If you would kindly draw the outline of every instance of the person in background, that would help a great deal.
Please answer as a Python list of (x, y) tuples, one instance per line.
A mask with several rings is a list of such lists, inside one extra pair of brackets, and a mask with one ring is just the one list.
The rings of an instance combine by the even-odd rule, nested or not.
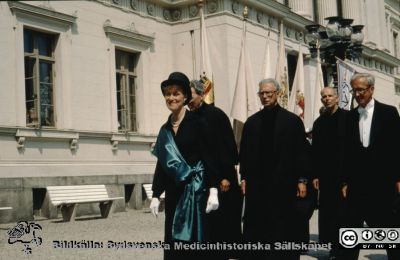
[[(192, 99), (188, 105), (191, 111), (192, 111), (205, 121), (208, 136), (212, 139), (210, 149), (214, 150), (217, 156), (216, 159), (218, 163), (217, 168), (218, 175), (217, 180), (219, 187), (218, 192), (219, 206), (218, 210), (211, 212), (208, 216), (210, 227), (210, 240), (222, 242), (240, 242), (241, 238), (241, 225), (242, 197), (239, 186), (237, 173), (235, 167), (238, 163), (238, 153), (232, 128), (229, 119), (225, 113), (220, 109), (204, 102), (205, 93), (204, 78), (200, 80), (192, 80), (190, 84), (192, 95)], [(238, 257), (237, 252), (230, 251), (222, 252), (215, 252), (213, 259), (227, 259)], [(205, 83), (210, 85), (210, 82)]]
[[(272, 244), (284, 241), (294, 242), (298, 239), (300, 231), (297, 226), (296, 201), (298, 197), (304, 198), (307, 192), (305, 179), (300, 177), (306, 176), (309, 171), (307, 164), (307, 142), (303, 123), (298, 116), (280, 107), (277, 101), (280, 91), (279, 83), (274, 79), (263, 79), (259, 84), (259, 97), (264, 108), (247, 119), (244, 125), (240, 147), (240, 167), (242, 191), (246, 198), (245, 207), (243, 229), (245, 241), (259, 241)], [(270, 251), (258, 252), (249, 252), (246, 259), (278, 259), (287, 260), (300, 258), (300, 251), (290, 250), (275, 250), (273, 246)]]
[[(312, 216), (317, 205), (317, 198), (318, 194), (316, 190), (314, 189), (311, 181), (307, 181), (312, 179), (312, 173), (311, 171), (305, 176), (308, 180), (303, 182), (307, 185), (307, 193), (304, 198), (298, 197), (296, 201), (296, 209), (297, 221), (296, 225), (299, 231), (299, 235), (297, 241), (305, 243), (310, 243), (310, 220)], [(311, 158), (312, 131), (312, 128), (306, 128), (307, 150), (307, 158)], [(308, 161), (308, 169), (311, 169), (310, 161)], [(307, 250), (302, 250), (302, 254), (307, 253)]]
[[(319, 238), (319, 243), (332, 243), (332, 249), (330, 252), (329, 259), (335, 259), (340, 258), (338, 254), (339, 228), (342, 223), (344, 211), (344, 203), (343, 198), (340, 193), (342, 185), (340, 175), (342, 165), (343, 167), (345, 138), (345, 124), (347, 111), (338, 107), (339, 97), (336, 89), (332, 87), (326, 87), (321, 90), (321, 101), (323, 104), (324, 111), (313, 124), (312, 160), (313, 178), (313, 187), (320, 192), (319, 199), (319, 216), (318, 220)], [(327, 162), (331, 162), (328, 167)]]
[[(398, 111), (395, 107), (382, 103), (373, 98), (375, 87), (375, 78), (369, 73), (355, 73), (351, 79), (352, 93), (358, 105), (357, 107), (349, 112), (346, 125), (346, 152), (343, 170), (343, 181), (347, 183), (342, 189), (343, 195), (347, 198), (348, 208), (346, 216), (346, 226), (351, 227), (363, 227), (364, 222), (370, 227), (381, 227), (400, 228), (400, 218), (395, 216), (394, 202), (400, 193), (400, 172), (398, 168), (398, 155), (397, 151), (400, 146), (400, 119)], [(359, 250), (345, 250), (345, 260), (358, 259)], [(389, 260), (400, 260), (400, 251), (388, 249), (387, 254)]]
[(194, 114), (186, 110), (185, 106), (191, 99), (191, 92), (187, 76), (180, 72), (172, 72), (167, 79), (161, 83), (161, 90), (167, 106), (171, 113), (167, 121), (160, 129), (153, 152), (157, 158), (157, 162), (152, 186), (153, 196), (150, 206), (152, 213), (157, 216), (160, 203), (159, 197), (165, 190), (165, 241), (171, 245), (171, 250), (164, 250), (164, 259), (204, 259), (204, 253), (193, 250), (175, 250), (174, 243), (179, 242), (185, 243), (196, 242), (208, 242), (208, 228), (205, 214), (217, 209), (219, 204), (217, 195), (216, 164), (208, 145), (209, 143), (203, 122)]

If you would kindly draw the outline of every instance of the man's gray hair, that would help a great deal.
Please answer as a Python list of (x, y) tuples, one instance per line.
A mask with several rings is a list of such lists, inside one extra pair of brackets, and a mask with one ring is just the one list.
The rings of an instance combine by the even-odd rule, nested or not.
[(192, 80), (190, 83), (190, 87), (195, 89), (196, 94), (200, 95), (204, 94), (205, 91), (204, 86), (202, 82), (198, 80)]
[(324, 89), (332, 89), (335, 96), (338, 96), (338, 89), (334, 87), (329, 86), (325, 86), (320, 92), (321, 97), (323, 94)]
[(273, 78), (266, 78), (268, 79), (264, 79), (259, 82), (259, 87), (260, 87), (265, 84), (269, 84), (271, 83), (275, 86), (277, 91), (281, 91), (279, 90), (281, 89), (279, 84), (278, 81), (277, 81)]
[(368, 73), (355, 73), (352, 77), (350, 83), (352, 85), (354, 81), (359, 79), (361, 78), (365, 78), (367, 81), (367, 85), (370, 86), (374, 86), (375, 82), (375, 80), (374, 76)]

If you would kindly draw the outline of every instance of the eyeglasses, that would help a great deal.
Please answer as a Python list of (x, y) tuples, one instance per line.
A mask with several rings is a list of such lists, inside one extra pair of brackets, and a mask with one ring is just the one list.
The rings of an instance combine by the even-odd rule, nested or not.
[(260, 97), (265, 96), (263, 95), (271, 96), (276, 93), (277, 93), (276, 89), (275, 91), (261, 91), (257, 92)]
[(350, 90), (351, 95), (352, 94), (356, 94), (357, 93), (362, 95), (365, 94), (368, 89), (370, 89), (370, 87), (366, 87), (368, 88), (364, 88), (354, 89)]

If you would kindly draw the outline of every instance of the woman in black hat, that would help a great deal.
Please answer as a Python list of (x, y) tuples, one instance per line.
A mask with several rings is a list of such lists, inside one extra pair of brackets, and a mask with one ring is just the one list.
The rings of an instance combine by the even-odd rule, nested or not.
[(171, 112), (167, 122), (161, 127), (153, 153), (158, 159), (153, 182), (153, 198), (150, 205), (153, 214), (157, 217), (159, 204), (159, 197), (165, 190), (165, 241), (171, 245), (171, 250), (165, 250), (164, 259), (187, 259), (189, 253), (192, 257), (195, 252), (186, 252), (173, 250), (175, 242), (180, 243), (203, 242), (207, 241), (207, 229), (205, 221), (205, 214), (218, 208), (217, 185), (215, 167), (213, 160), (212, 152), (207, 149), (208, 140), (205, 129), (204, 121), (187, 110), (185, 106), (191, 100), (191, 92), (189, 80), (183, 73), (175, 72), (169, 74), (169, 78), (161, 83), (161, 90), (165, 99), (167, 107)]

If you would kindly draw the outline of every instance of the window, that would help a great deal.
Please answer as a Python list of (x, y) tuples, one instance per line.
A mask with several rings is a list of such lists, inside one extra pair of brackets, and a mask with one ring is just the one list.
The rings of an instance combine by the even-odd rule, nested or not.
[(396, 95), (400, 95), (400, 85), (395, 85), (395, 93)]
[(137, 131), (136, 110), (136, 67), (138, 58), (138, 54), (131, 53), (119, 50), (116, 50), (116, 80), (117, 102), (118, 124), (118, 131), (128, 131), (135, 132)]
[(293, 84), (293, 83), (296, 71), (298, 55), (288, 54), (287, 56), (288, 70), (289, 86), (291, 92)]
[(25, 76), (25, 92), (26, 114), (26, 122), (27, 126), (55, 126), (54, 109), (54, 67), (55, 63), (54, 52), (56, 41), (56, 35), (39, 32), (24, 28), (24, 54)]
[(400, 52), (398, 44), (398, 33), (394, 32), (393, 33), (393, 45), (394, 53), (394, 57), (399, 58), (400, 58), (400, 53), (398, 52)]

